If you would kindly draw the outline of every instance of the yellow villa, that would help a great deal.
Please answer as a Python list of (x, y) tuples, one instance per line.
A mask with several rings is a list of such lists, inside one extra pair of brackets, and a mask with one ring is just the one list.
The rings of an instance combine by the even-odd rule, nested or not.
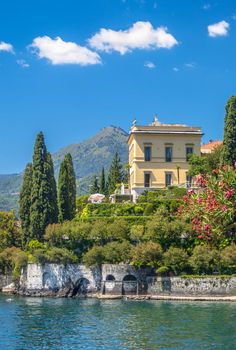
[(135, 202), (137, 198), (144, 190), (163, 188), (172, 185), (184, 187), (191, 186), (192, 180), (188, 173), (189, 168), (188, 159), (189, 155), (193, 153), (200, 156), (202, 131), (200, 127), (195, 127), (179, 124), (161, 124), (155, 116), (153, 123), (147, 126), (139, 126), (134, 122), (131, 128), (128, 141), (129, 149), (130, 183), (130, 190)]

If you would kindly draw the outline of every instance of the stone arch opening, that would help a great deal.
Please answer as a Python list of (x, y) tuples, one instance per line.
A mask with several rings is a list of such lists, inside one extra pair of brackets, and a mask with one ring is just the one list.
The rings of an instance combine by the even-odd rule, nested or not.
[(123, 280), (124, 282), (128, 282), (137, 281), (137, 278), (133, 275), (129, 274), (129, 275), (124, 276)]
[(122, 283), (122, 293), (123, 295), (127, 295), (138, 294), (138, 283), (137, 279), (134, 275), (130, 274), (129, 274), (125, 276), (124, 277)]
[(81, 278), (75, 283), (74, 288), (72, 292), (72, 297), (77, 296), (84, 296), (89, 292), (89, 288), (90, 282), (88, 279), (84, 278)]
[(106, 276), (106, 281), (115, 281), (115, 277), (112, 275), (110, 274)]
[(42, 278), (42, 279), (43, 288), (47, 288), (46, 289), (50, 287), (50, 274), (48, 272), (44, 272)]

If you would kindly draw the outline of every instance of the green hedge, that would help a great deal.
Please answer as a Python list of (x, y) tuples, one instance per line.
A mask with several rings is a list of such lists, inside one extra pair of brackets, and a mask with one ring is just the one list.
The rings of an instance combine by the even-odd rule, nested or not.
[(124, 217), (129, 216), (150, 216), (156, 213), (159, 208), (161, 208), (169, 212), (170, 214), (175, 213), (182, 201), (175, 199), (157, 199), (152, 202), (142, 202), (137, 204), (133, 203), (107, 203), (93, 204), (89, 203), (84, 207), (83, 211), (78, 213), (77, 217), (85, 218), (92, 217), (109, 217), (114, 216), (118, 217), (120, 216)]
[(99, 217), (95, 216), (90, 216), (92, 217), (82, 218), (77, 218), (73, 220), (79, 223), (80, 222), (87, 223), (85, 222), (91, 223), (100, 221), (104, 222), (104, 225), (116, 222), (119, 222), (119, 220), (125, 221), (130, 226), (138, 224), (146, 224), (146, 222), (150, 220), (156, 216), (122, 216), (118, 217), (114, 216)]

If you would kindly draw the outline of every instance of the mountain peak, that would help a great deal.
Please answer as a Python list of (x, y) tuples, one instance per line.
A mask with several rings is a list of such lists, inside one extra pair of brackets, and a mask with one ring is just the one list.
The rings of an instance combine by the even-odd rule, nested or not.
[[(97, 134), (86, 140), (76, 144), (72, 144), (59, 150), (53, 154), (53, 159), (56, 176), (57, 176), (59, 170), (60, 164), (66, 153), (70, 153), (72, 155), (76, 176), (78, 180), (78, 186), (77, 190), (78, 194), (84, 194), (88, 191), (91, 180), (93, 174), (99, 174), (104, 166), (106, 172), (107, 172), (111, 164), (115, 151), (118, 151), (122, 163), (127, 163), (128, 159), (128, 144), (127, 146), (128, 133), (121, 128), (113, 125), (111, 125), (101, 129)], [(12, 193), (18, 193), (22, 182), (22, 174), (10, 175), (0, 176), (0, 210), (8, 210), (13, 208), (16, 209), (17, 207), (18, 196), (12, 196)]]

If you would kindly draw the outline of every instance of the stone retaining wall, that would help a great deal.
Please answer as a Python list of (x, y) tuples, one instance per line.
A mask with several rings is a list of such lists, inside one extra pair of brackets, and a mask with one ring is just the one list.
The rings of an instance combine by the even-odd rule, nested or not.
[(88, 268), (80, 264), (70, 264), (65, 266), (60, 264), (29, 264), (21, 276), (19, 293), (24, 295), (41, 296), (51, 296), (55, 295), (63, 297), (81, 295), (92, 296), (96, 294), (111, 296), (132, 295), (163, 296), (236, 296), (236, 277), (208, 277), (194, 278), (172, 277), (153, 277), (153, 272), (151, 268), (143, 269), (134, 267), (127, 264), (105, 264), (100, 268)]
[(186, 296), (236, 296), (236, 277), (219, 277), (204, 277), (194, 278), (172, 277), (147, 277), (148, 291), (147, 291), (149, 295), (168, 295), (179, 296), (177, 295)]
[(12, 275), (4, 275), (0, 274), (0, 290), (1, 292), (2, 288), (12, 283)]
[(71, 294), (84, 294), (95, 293), (100, 290), (101, 284), (101, 272), (99, 268), (87, 268), (83, 265), (77, 264), (69, 264), (65, 266), (60, 264), (46, 264), (42, 265), (38, 264), (29, 264), (21, 276), (20, 287), (20, 293), (26, 295), (51, 295), (58, 294), (62, 296), (67, 296)]

